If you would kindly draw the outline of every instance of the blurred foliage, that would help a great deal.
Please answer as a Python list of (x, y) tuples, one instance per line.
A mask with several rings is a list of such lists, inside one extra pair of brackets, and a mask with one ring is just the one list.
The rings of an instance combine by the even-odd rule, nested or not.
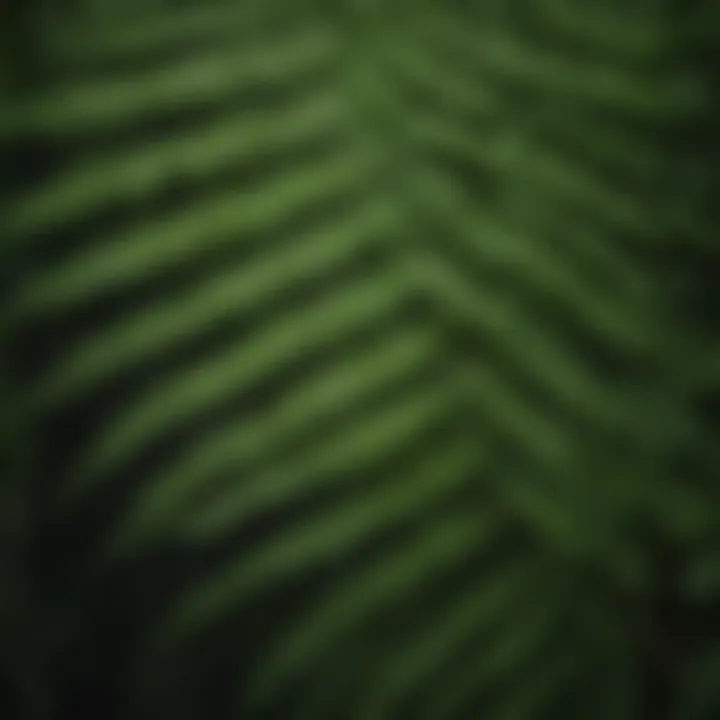
[(44, 720), (186, 718), (282, 720), (716, 720), (720, 715), (720, 545), (718, 472), (720, 255), (716, 232), (718, 6), (710, 1), (675, 4), (636, 0), (294, 0), (27, 0), (6, 5), (0, 20), (0, 190), (3, 485), (0, 489), (0, 644), (2, 717)]

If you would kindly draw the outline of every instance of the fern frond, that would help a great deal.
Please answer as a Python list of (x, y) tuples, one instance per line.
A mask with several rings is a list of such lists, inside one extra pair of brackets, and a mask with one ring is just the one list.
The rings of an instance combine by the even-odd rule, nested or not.
[[(702, 647), (693, 625), (720, 591), (713, 509), (717, 419), (703, 404), (717, 392), (715, 327), (699, 309), (718, 259), (702, 152), (671, 138), (682, 128), (708, 134), (709, 91), (688, 43), (694, 19), (671, 26), (656, 8), (551, 0), (511, 3), (197, 2), (83, 2), (67, 10), (42, 0), (14, 13), (13, 73), (3, 77), (0, 152), (16, 178), (2, 184), (3, 283), (2, 318), (2, 448), (11, 459), (7, 497), (28, 513), (12, 532), (13, 567), (27, 562), (27, 578), (5, 575), (28, 590), (40, 627), (56, 629), (29, 676), (48, 687), (48, 719), (77, 715), (83, 682), (98, 682), (97, 717), (200, 717), (531, 720), (561, 717), (622, 720), (660, 717), (642, 682), (677, 675), (662, 711), (703, 720), (720, 708), (711, 680), (717, 665), (716, 638)], [(9, 627), (16, 603), (0, 606), (0, 628)], [(673, 191), (673, 172), (687, 187)]]

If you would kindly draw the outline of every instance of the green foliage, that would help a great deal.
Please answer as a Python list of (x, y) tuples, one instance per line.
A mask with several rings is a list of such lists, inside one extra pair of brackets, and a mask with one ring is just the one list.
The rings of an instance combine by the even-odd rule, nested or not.
[(711, 720), (720, 716), (718, 491), (716, 286), (720, 264), (712, 199), (715, 113), (709, 80), (718, 28), (713, 7), (689, 4), (674, 18), (650, 4), (553, 0), (452, 2), (223, 0), (38, 2), (13, 8), (3, 29), (0, 152), (9, 171), (2, 181), (3, 502), (0, 626), (12, 718), (177, 718), (501, 720)]

